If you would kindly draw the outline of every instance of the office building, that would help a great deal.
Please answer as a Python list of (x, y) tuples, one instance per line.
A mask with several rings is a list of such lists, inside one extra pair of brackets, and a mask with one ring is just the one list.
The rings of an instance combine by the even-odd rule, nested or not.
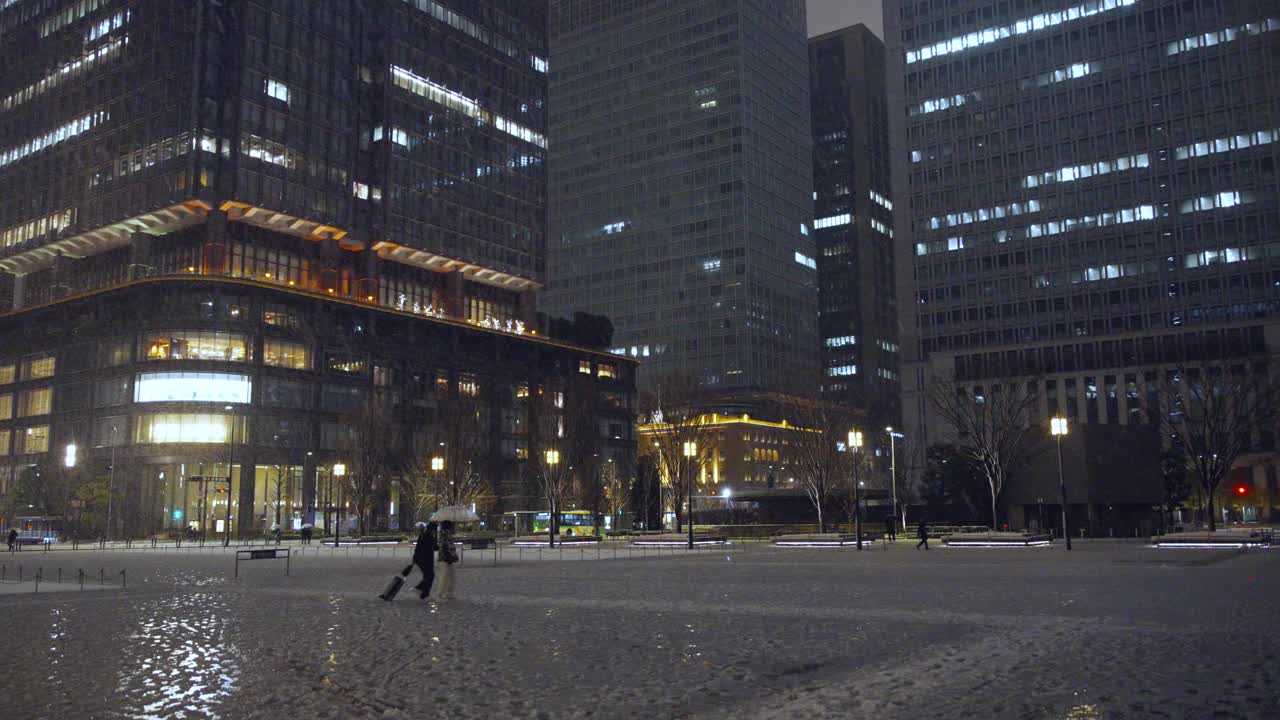
[(285, 465), (298, 475), (301, 517), (312, 519), (316, 468), (342, 461), (351, 413), (372, 395), (394, 401), (396, 453), (408, 457), (432, 434), (428, 395), (463, 392), (483, 399), (494, 442), (494, 487), (499, 509), (530, 505), (537, 495), (517, 466), (528, 445), (515, 406), (534, 389), (590, 374), (616, 417), (601, 424), (613, 451), (627, 452), (633, 363), (547, 339), (536, 329), (534, 296), (545, 276), (546, 7), (502, 0), (380, 0), (290, 3), (141, 0), (32, 0), (0, 6), (0, 257), (7, 313), (0, 318), (0, 400), (4, 484), (67, 443), (90, 449), (92, 460), (127, 457), (136, 470), (127, 480), (167, 514), (140, 518), (141, 527), (173, 526), (182, 477), (197, 467), (210, 474), (233, 437), (237, 533), (260, 523), (261, 465)]
[(858, 24), (809, 40), (810, 75), (814, 152), (814, 229), (819, 288), (819, 329), (826, 386), (831, 398), (861, 409), (875, 427), (900, 423), (898, 345), (894, 260), (893, 199), (890, 166), (884, 44), (865, 25)]
[(716, 390), (782, 386), (816, 364), (816, 260), (813, 248), (808, 81), (804, 4), (799, 0), (551, 0), (549, 285), (542, 301), (556, 315), (583, 310), (612, 317), (615, 327), (615, 351), (642, 360), (642, 385), (673, 371), (685, 374)]
[[(1272, 1), (1176, 2), (1172, 0), (892, 1), (885, 12), (896, 189), (899, 307), (903, 322), (905, 424), (918, 449), (944, 437), (926, 398), (930, 378), (953, 377), (978, 396), (1017, 376), (1038, 394), (1037, 419), (1063, 414), (1076, 424), (1150, 423), (1142, 403), (1172, 372), (1208, 366), (1233, 367), (1264, 362), (1280, 348), (1280, 245), (1275, 242), (1280, 221), (1280, 12)], [(1258, 447), (1235, 472), (1275, 490), (1273, 448)]]

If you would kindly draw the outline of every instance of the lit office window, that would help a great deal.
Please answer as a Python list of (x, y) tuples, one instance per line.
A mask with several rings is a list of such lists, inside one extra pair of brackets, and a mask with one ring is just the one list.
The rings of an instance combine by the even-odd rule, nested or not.
[(816, 261), (812, 258), (797, 251), (794, 254), (795, 261), (800, 264), (811, 269), (816, 269)]
[(247, 361), (247, 343), (246, 336), (232, 333), (179, 331), (165, 334), (151, 334), (145, 340), (145, 351), (147, 360), (215, 360), (241, 362)]
[(13, 402), (15, 396), (11, 393), (6, 394), (0, 394), (0, 421), (12, 419), (14, 407)]
[(56, 364), (53, 354), (44, 354), (42, 355), (35, 355), (24, 359), (23, 363), (22, 380), (28, 380), (41, 379), (51, 377), (55, 374)]
[(12, 363), (0, 365), (0, 385), (10, 384), (16, 381), (16, 366)]
[(31, 427), (16, 429), (14, 454), (48, 453), (49, 443), (49, 425)]
[[(229, 413), (219, 414), (167, 413), (165, 414), (147, 414), (139, 416), (136, 423), (134, 442), (141, 444), (189, 443), (228, 443), (232, 427), (233, 415)], [(236, 442), (243, 441), (244, 417), (235, 415), (236, 427)]]
[(851, 223), (853, 219), (851, 214), (846, 213), (837, 215), (815, 219), (813, 226), (815, 230), (819, 230), (843, 225), (847, 225)]
[(1181, 160), (1244, 149), (1257, 146), (1270, 144), (1280, 140), (1280, 128), (1269, 130), (1263, 130), (1219, 138), (1195, 143), (1175, 148), (1175, 159)]
[(134, 402), (141, 403), (177, 401), (235, 403), (246, 404), (250, 402), (252, 385), (251, 378), (247, 375), (219, 373), (144, 373), (138, 375), (134, 386)]
[(1251, 193), (1242, 193), (1238, 191), (1226, 191), (1212, 195), (1200, 197), (1183, 201), (1181, 205), (1181, 212), (1185, 214), (1197, 212), (1228, 208), (1253, 202), (1253, 197)]
[(18, 417), (30, 417), (50, 414), (52, 410), (52, 400), (53, 392), (51, 387), (46, 387), (26, 390), (22, 391), (19, 395)]
[(31, 139), (24, 143), (0, 152), (0, 167), (10, 164), (42, 150), (70, 139), (93, 129), (109, 120), (109, 114), (104, 111), (100, 111), (87, 114), (58, 127), (44, 134)]
[(1169, 43), (1166, 48), (1166, 53), (1170, 56), (1232, 41), (1240, 37), (1263, 34), (1264, 32), (1280, 30), (1280, 19), (1275, 17), (1239, 26), (1201, 34)]
[(271, 97), (282, 101), (288, 103), (289, 99), (289, 90), (288, 86), (281, 82), (267, 77), (264, 81), (264, 93)]
[(1135, 4), (1138, 0), (1092, 0), (1061, 10), (1037, 14), (1004, 26), (994, 27), (958, 36), (908, 52), (905, 59), (907, 64), (923, 61), (998, 42), (1013, 37), (1029, 34), (1077, 20)]
[(11, 431), (7, 429), (0, 430), (0, 457), (9, 455), (10, 453)]

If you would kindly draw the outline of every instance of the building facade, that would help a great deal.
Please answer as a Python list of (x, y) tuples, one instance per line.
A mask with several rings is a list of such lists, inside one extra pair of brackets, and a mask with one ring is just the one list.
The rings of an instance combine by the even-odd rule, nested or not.
[[(1266, 1), (1078, 0), (1014, 3), (961, 0), (926, 3), (894, 0), (885, 12), (897, 200), (898, 290), (904, 334), (904, 405), (908, 433), (934, 441), (946, 435), (932, 418), (927, 395), (931, 378), (954, 378), (977, 394), (1010, 377), (1028, 378), (1038, 394), (1038, 418), (1061, 413), (1078, 423), (1149, 423), (1142, 400), (1172, 373), (1205, 366), (1233, 367), (1267, 362), (1277, 351), (1276, 319), (1280, 314), (1280, 176), (1276, 168), (1280, 155), (1280, 14)], [(1265, 448), (1257, 478), (1271, 488), (1275, 485), (1274, 455)]]
[(814, 223), (819, 290), (819, 326), (826, 390), (875, 419), (875, 425), (900, 424), (899, 398), (898, 327), (895, 289), (893, 199), (889, 144), (884, 44), (866, 26), (860, 24), (810, 39), (809, 44), (814, 157)]
[(713, 388), (776, 387), (800, 368), (817, 368), (815, 256), (810, 228), (812, 213), (804, 4), (798, 0), (551, 0), (551, 174), (549, 194), (550, 280), (544, 303), (557, 315), (580, 309), (612, 317), (617, 351), (645, 360), (642, 383), (672, 371), (686, 374)]
[[(173, 335), (168, 343), (115, 326), (126, 361), (117, 362), (127, 399), (182, 380), (146, 377), (129, 363), (151, 361), (152, 346), (175, 348), (173, 374), (214, 372), (201, 362), (232, 363), (194, 387), (197, 404), (225, 391), (251, 415), (263, 388), (241, 364), (267, 363), (275, 351), (263, 345), (272, 292), (288, 297), (316, 328), (330, 328), (351, 302), (367, 308), (371, 318), (417, 316), (423, 326), (455, 328), (425, 345), (403, 346), (439, 367), (463, 367), (458, 337), (488, 337), (514, 365), (536, 368), (543, 340), (535, 326), (535, 295), (545, 277), (547, 18), (545, 5), (499, 0), (345, 0), (283, 4), (257, 0), (171, 3), (166, 0), (33, 0), (0, 6), (0, 295), (8, 300), (1, 357), (18, 367), (13, 382), (43, 381), (24, 372), (26, 357), (48, 357), (54, 368), (66, 368), (99, 343), (76, 315), (85, 304), (109, 303), (115, 318), (129, 315), (118, 303), (141, 302), (147, 329)], [(16, 390), (51, 399), (53, 419), (47, 424), (29, 411), (6, 419), (10, 471), (39, 461), (45, 443), (58, 444), (63, 403), (97, 403), (55, 384), (42, 394), (36, 386)], [(378, 388), (373, 366), (393, 358), (354, 339), (336, 366), (325, 357), (330, 337), (320, 331), (286, 354), (303, 362), (290, 369), (322, 375), (348, 368)], [(112, 416), (118, 443), (159, 448), (156, 437), (189, 437), (185, 419), (148, 431), (141, 410)], [(277, 435), (289, 438), (292, 467), (305, 467), (303, 446), (319, 443), (324, 420), (299, 419), (306, 431), (269, 431), (246, 419), (246, 445), (265, 446)], [(194, 315), (169, 315), (162, 288), (190, 288), (205, 280), (217, 289)], [(204, 442), (218, 434), (221, 398), (191, 430)], [(94, 414), (70, 421), (85, 444), (100, 442)], [(66, 355), (54, 330), (88, 338), (85, 347)], [(244, 526), (253, 482), (231, 495), (246, 502), (239, 521)], [(165, 449), (165, 462), (190, 463), (198, 458)], [(23, 333), (38, 312), (49, 332)], [(238, 329), (192, 325), (190, 320), (243, 324)], [(323, 391), (313, 404), (292, 407), (324, 412)], [(150, 289), (114, 294), (113, 289), (138, 283)], [(631, 382), (620, 360), (614, 384)]]

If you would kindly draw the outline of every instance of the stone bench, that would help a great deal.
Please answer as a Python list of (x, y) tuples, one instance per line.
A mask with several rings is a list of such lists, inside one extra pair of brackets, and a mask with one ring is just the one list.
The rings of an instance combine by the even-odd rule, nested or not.
[(941, 538), (942, 545), (949, 547), (1039, 547), (1048, 546), (1052, 540), (1051, 535), (1040, 533), (997, 532), (984, 532), (982, 533), (952, 533)]

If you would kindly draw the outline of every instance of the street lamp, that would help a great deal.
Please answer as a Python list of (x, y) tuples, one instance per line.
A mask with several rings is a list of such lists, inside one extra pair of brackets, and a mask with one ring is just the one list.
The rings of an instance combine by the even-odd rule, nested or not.
[[(560, 490), (558, 476), (544, 478), (547, 484), (549, 508), (549, 517), (548, 526), (549, 546), (554, 548), (556, 531), (558, 530), (558, 509), (556, 501)], [(560, 461), (560, 454), (558, 450), (548, 448), (544, 453), (545, 462), (548, 467), (547, 474), (554, 475), (557, 471), (556, 467)]]
[(64, 466), (67, 468), (72, 468), (76, 467), (77, 461), (77, 445), (74, 443), (70, 443), (65, 447)]
[(862, 551), (861, 508), (861, 495), (858, 475), (860, 458), (859, 454), (863, 444), (863, 432), (855, 430), (849, 430), (847, 437), (847, 446), (852, 456), (852, 475), (854, 488), (856, 548)]
[[(898, 504), (896, 492), (896, 452), (895, 439), (905, 436), (901, 433), (895, 432), (894, 427), (890, 426), (885, 428), (885, 430), (889, 437), (891, 445), (891, 480), (893, 509), (894, 513), (898, 513)], [(905, 511), (900, 516), (902, 531), (906, 532)]]
[(223, 409), (231, 414), (228, 430), (229, 448), (229, 454), (228, 471), (226, 483), (226, 495), (224, 547), (229, 547), (231, 527), (231, 511), (232, 477), (234, 460), (236, 417), (233, 405), (227, 405)]
[(333, 477), (337, 478), (336, 486), (337, 504), (335, 511), (336, 518), (335, 531), (335, 548), (340, 545), (340, 533), (342, 521), (342, 506), (341, 495), (342, 479), (346, 473), (346, 466), (342, 463), (334, 463), (332, 470)]
[(1067, 503), (1062, 461), (1062, 438), (1068, 434), (1069, 430), (1067, 417), (1053, 417), (1051, 421), (1051, 434), (1055, 437), (1057, 448), (1058, 472), (1062, 510), (1062, 522), (1066, 548), (1071, 551), (1071, 539), (1068, 526)]
[[(696, 477), (696, 473), (691, 472), (688, 484), (688, 504), (687, 508), (688, 534), (688, 549), (692, 550), (694, 546), (693, 509), (693, 488)], [(687, 464), (693, 463), (697, 453), (697, 443), (692, 441), (688, 441), (683, 444), (683, 455), (686, 459)]]

